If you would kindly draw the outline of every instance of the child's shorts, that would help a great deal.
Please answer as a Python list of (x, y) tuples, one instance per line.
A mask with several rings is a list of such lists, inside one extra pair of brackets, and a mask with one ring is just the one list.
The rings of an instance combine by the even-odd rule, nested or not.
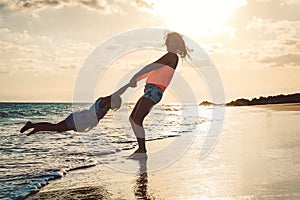
[(91, 110), (82, 110), (84, 111), (76, 112), (75, 112), (69, 115), (65, 120), (66, 124), (68, 129), (73, 130), (80, 132), (85, 132), (98, 125), (98, 120), (96, 116), (96, 113)]
[(65, 121), (67, 128), (71, 130), (75, 130), (76, 132), (76, 128), (74, 120), (73, 113), (69, 115), (65, 120)]
[(159, 87), (153, 84), (146, 84), (144, 91), (144, 93), (143, 97), (145, 97), (151, 100), (156, 104), (162, 99), (163, 94), (163, 90)]

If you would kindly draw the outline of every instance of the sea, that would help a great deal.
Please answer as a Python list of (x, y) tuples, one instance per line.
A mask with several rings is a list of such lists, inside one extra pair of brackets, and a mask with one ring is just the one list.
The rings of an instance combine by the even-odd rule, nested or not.
[[(66, 118), (72, 112), (87, 109), (92, 105), (87, 103), (76, 104), (68, 103), (0, 103), (0, 151), (1, 155), (0, 164), (0, 199), (24, 199), (29, 195), (38, 192), (40, 188), (50, 183), (51, 185), (51, 180), (64, 177), (69, 171), (96, 166), (99, 162), (99, 158), (103, 157), (106, 162), (114, 161), (114, 156), (119, 152), (132, 149), (133, 152), (137, 144), (128, 119), (134, 104), (124, 104), (120, 110), (116, 111), (111, 111), (99, 122), (98, 126), (86, 133), (77, 133), (73, 131), (63, 132), (59, 133), (55, 132), (41, 132), (28, 136), (24, 133), (20, 133), (20, 129), (24, 126), (27, 121), (36, 122), (46, 122), (57, 123)], [(213, 108), (209, 107), (200, 106), (193, 104), (172, 104), (168, 105), (156, 105), (144, 121), (146, 132), (146, 140), (158, 140), (170, 137), (177, 137), (185, 133), (196, 131), (199, 124), (207, 128), (207, 123), (211, 123), (215, 118), (212, 113)]]

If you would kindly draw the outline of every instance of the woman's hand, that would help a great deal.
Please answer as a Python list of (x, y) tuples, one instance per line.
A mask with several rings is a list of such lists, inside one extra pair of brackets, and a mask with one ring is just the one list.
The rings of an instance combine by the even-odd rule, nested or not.
[(136, 87), (137, 86), (137, 82), (136, 79), (131, 79), (129, 83), (130, 87)]

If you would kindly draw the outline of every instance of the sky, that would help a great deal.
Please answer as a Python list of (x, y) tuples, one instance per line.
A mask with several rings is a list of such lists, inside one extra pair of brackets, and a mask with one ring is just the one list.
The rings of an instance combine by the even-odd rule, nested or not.
[[(226, 102), (242, 97), (247, 98), (300, 92), (300, 0), (212, 0), (208, 1), (188, 0), (183, 1), (177, 0), (62, 0), (0, 0), (0, 101), (13, 102), (72, 102), (76, 80), (79, 72), (84, 62), (88, 57), (99, 45), (120, 33), (139, 28), (152, 27), (167, 29), (178, 32), (190, 38), (203, 48), (216, 66), (224, 88)], [(102, 96), (107, 95), (117, 88), (120, 79), (124, 78), (127, 69), (136, 69), (158, 58), (162, 52), (141, 51), (125, 56), (114, 62), (115, 67), (111, 67), (102, 81), (100, 81), (94, 96)], [(185, 61), (181, 61), (177, 72), (187, 80), (195, 95), (198, 102), (211, 99), (209, 90), (203, 80), (195, 80), (200, 77), (195, 75), (192, 70)], [(142, 93), (143, 84), (134, 90), (130, 88), (130, 101), (135, 101)], [(164, 102), (176, 101), (176, 92), (168, 90), (164, 98)], [(198, 81), (200, 84), (192, 84)]]

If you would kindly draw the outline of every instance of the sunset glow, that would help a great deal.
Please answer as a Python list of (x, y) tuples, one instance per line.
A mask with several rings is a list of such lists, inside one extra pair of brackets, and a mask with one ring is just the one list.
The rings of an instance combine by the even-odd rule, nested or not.
[(205, 1), (195, 1), (191, 0), (181, 1), (165, 1), (155, 0), (153, 6), (154, 4), (153, 12), (156, 14), (165, 18), (170, 29), (177, 30), (188, 35), (208, 35), (226, 31), (230, 30), (224, 26), (224, 23), (230, 13), (235, 9), (248, 3), (244, 0), (237, 0), (221, 1), (217, 0)]
[[(178, 32), (196, 42), (205, 50), (217, 68), (222, 80), (225, 90), (227, 102), (240, 97), (251, 98), (255, 97), (299, 92), (300, 88), (299, 74), (300, 74), (299, 50), (300, 36), (300, 2), (288, 0), (218, 0), (205, 1), (201, 0), (133, 0), (111, 1), (107, 0), (95, 1), (67, 0), (63, 1), (5, 0), (0, 0), (0, 101), (72, 101), (76, 81), (78, 73), (86, 59), (101, 44), (116, 35), (130, 30), (151, 27), (166, 29)], [(107, 75), (110, 84), (105, 83), (100, 85), (95, 96), (108, 94), (115, 89), (116, 84), (128, 69), (136, 69), (158, 58), (163, 52), (158, 52), (159, 56), (152, 54), (134, 57), (134, 53), (128, 60), (115, 62), (117, 70), (112, 74)], [(180, 62), (177, 72), (190, 82), (196, 81), (186, 62)], [(193, 88), (197, 93), (199, 101), (210, 98), (207, 94), (200, 93), (206, 90), (202, 86)], [(168, 102), (168, 94), (164, 97)], [(120, 42), (119, 46), (126, 45)]]

